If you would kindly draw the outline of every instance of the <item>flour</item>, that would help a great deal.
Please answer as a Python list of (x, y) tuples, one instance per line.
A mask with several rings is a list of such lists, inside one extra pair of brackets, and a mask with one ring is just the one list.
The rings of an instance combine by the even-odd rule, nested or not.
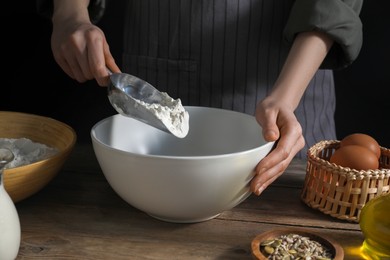
[(0, 138), (0, 147), (10, 149), (14, 155), (14, 160), (7, 164), (6, 168), (13, 168), (21, 166), (26, 165), (42, 160), (46, 159), (51, 156), (58, 152), (57, 148), (50, 147), (40, 143), (34, 142), (27, 138), (21, 138), (17, 139), (9, 138)]
[(137, 99), (135, 99), (137, 103), (142, 106), (153, 114), (176, 136), (180, 138), (184, 138), (188, 134), (189, 128), (189, 115), (187, 111), (183, 107), (180, 99), (174, 99), (169, 96), (166, 92), (162, 92), (162, 99), (160, 103), (147, 103)]

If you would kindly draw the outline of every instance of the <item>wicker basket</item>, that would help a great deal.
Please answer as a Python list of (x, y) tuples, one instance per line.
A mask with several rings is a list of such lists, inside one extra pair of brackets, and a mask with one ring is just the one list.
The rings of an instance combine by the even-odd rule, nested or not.
[(339, 146), (341, 141), (333, 140), (328, 141), (322, 141), (309, 148), (307, 155), (308, 161), (307, 160), (306, 175), (304, 185), (301, 195), (301, 199), (309, 206), (333, 217), (343, 220), (354, 222), (359, 222), (360, 211), (367, 202), (377, 196), (388, 193), (390, 184), (389, 180), (390, 174), (390, 150), (381, 146), (381, 155), (379, 161), (380, 168), (375, 170), (360, 171), (337, 165), (329, 162), (330, 157)]

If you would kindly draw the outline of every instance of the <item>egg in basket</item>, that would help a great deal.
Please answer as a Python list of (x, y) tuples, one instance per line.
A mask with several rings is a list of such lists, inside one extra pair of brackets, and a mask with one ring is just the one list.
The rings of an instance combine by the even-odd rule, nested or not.
[(390, 150), (379, 145), (373, 138), (368, 135), (360, 133), (356, 133), (345, 137), (341, 141), (335, 140), (327, 140), (321, 141), (309, 148), (307, 155), (306, 177), (301, 195), (301, 199), (309, 206), (319, 210), (326, 214), (336, 218), (353, 222), (358, 222), (361, 210), (366, 203), (377, 196), (389, 193), (390, 161)]

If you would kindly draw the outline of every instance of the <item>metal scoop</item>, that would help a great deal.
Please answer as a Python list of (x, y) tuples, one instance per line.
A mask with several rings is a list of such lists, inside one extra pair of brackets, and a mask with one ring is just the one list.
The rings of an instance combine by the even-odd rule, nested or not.
[(110, 73), (110, 83), (108, 87), (108, 97), (112, 105), (116, 110), (116, 111), (122, 115), (133, 118), (159, 129), (170, 134), (175, 134), (158, 117), (144, 106), (140, 104), (144, 103), (151, 104), (160, 104), (163, 102), (164, 98), (163, 94), (147, 82), (130, 74), (122, 73)]
[[(0, 148), (0, 173), (2, 174), (4, 168), (9, 162), (13, 161), (14, 157), (14, 154), (9, 149), (5, 148)], [(1, 183), (1, 179), (0, 177), (0, 181)]]

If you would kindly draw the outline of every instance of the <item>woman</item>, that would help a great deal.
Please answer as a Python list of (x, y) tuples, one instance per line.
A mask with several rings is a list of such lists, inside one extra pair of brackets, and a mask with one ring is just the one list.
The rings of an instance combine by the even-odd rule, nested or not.
[[(347, 67), (356, 59), (362, 44), (362, 27), (359, 15), (363, 0), (295, 0), (164, 0), (157, 1), (129, 0), (125, 12), (123, 71), (138, 76), (175, 98), (180, 98), (184, 105), (195, 105), (225, 108), (254, 115), (262, 128), (262, 134), (267, 141), (277, 141), (275, 148), (258, 165), (250, 187), (257, 196), (284, 171), (294, 157), (305, 157), (307, 148), (320, 140), (336, 138), (334, 118), (335, 104), (335, 94), (332, 69)], [(71, 77), (81, 83), (95, 78), (99, 85), (106, 86), (108, 82), (107, 66), (113, 72), (120, 71), (113, 58), (103, 32), (95, 24), (103, 14), (106, 1), (70, 0), (54, 0), (52, 11), (53, 31), (51, 41), (54, 58), (62, 69)], [(38, 2), (41, 11), (52, 2), (42, 1)]]

